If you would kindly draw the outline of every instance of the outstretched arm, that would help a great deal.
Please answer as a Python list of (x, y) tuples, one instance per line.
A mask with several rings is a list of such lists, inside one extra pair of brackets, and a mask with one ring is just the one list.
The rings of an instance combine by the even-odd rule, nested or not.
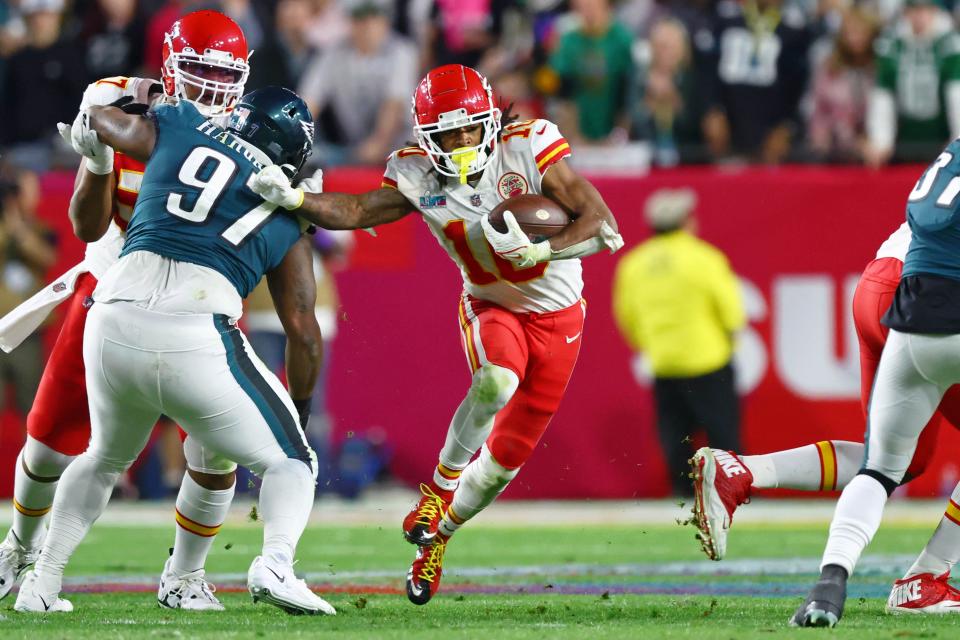
[(306, 193), (301, 189), (292, 187), (288, 179), (279, 166), (273, 165), (259, 172), (251, 185), (252, 190), (269, 202), (287, 209), (311, 223), (326, 229), (359, 229), (394, 222), (415, 210), (409, 202), (397, 189), (383, 188), (356, 195), (339, 193)]
[(301, 426), (305, 426), (309, 414), (310, 402), (322, 362), (323, 352), (321, 331), (316, 317), (316, 283), (313, 271), (313, 256), (309, 236), (303, 236), (288, 252), (281, 263), (267, 274), (268, 287), (276, 310), (287, 337), (286, 354), (285, 359), (288, 389), (300, 416)]
[(134, 159), (146, 163), (152, 153), (156, 140), (156, 129), (154, 123), (148, 116), (128, 114), (118, 107), (108, 106), (94, 106), (86, 109), (87, 123), (79, 122), (84, 115), (83, 111), (73, 126), (85, 126), (96, 133), (101, 142)]
[(303, 202), (299, 208), (293, 210), (294, 213), (319, 226), (328, 229), (354, 229), (367, 228), (396, 221), (410, 213), (414, 210), (407, 199), (397, 190), (388, 188), (382, 188), (357, 195), (339, 193), (305, 194)]

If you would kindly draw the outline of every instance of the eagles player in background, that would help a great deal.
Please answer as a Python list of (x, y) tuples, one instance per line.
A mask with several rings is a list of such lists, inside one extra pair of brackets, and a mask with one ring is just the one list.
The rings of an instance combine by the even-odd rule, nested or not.
[[(93, 136), (83, 141), (85, 158), (79, 169), (69, 212), (77, 237), (88, 243), (84, 261), (0, 322), (0, 346), (8, 350), (42, 323), (54, 306), (66, 301), (64, 324), (48, 360), (33, 408), (28, 417), (28, 435), (15, 469), (13, 526), (0, 546), (0, 599), (10, 591), (16, 578), (35, 560), (42, 543), (46, 521), (61, 474), (71, 460), (85, 450), (91, 434), (82, 352), (82, 338), (88, 310), (87, 301), (99, 279), (118, 258), (143, 177), (144, 163), (103, 145)], [(127, 100), (128, 110), (174, 99), (191, 101), (203, 115), (219, 119), (228, 115), (242, 94), (249, 69), (247, 46), (241, 29), (228, 16), (212, 11), (198, 11), (184, 16), (173, 25), (164, 42), (162, 81), (128, 77), (105, 78), (88, 86), (80, 109)], [(204, 578), (204, 561), (231, 503), (235, 486), (235, 463), (204, 450), (193, 438), (183, 442), (187, 465), (176, 503), (176, 530), (173, 551), (161, 574), (158, 602), (165, 607), (189, 609), (223, 609)], [(321, 356), (318, 328), (309, 321), (315, 295), (309, 242), (305, 238), (268, 277), (278, 313), (288, 335), (287, 380), (304, 422)]]
[[(710, 559), (721, 560), (725, 554), (728, 534), (736, 509), (749, 500), (753, 490), (782, 488), (818, 492), (841, 490), (855, 477), (863, 464), (865, 445), (858, 442), (830, 440), (767, 454), (744, 456), (735, 452), (705, 447), (698, 450), (691, 461), (694, 492), (694, 523), (700, 531), (699, 540)], [(858, 336), (861, 368), (861, 406), (866, 420), (869, 402), (888, 331), (881, 321), (894, 298), (912, 236), (909, 226), (905, 221), (879, 248), (875, 259), (867, 264), (858, 282), (853, 301), (853, 317)], [(949, 583), (950, 570), (960, 559), (960, 487), (958, 483), (934, 534), (912, 566), (893, 586), (885, 609), (890, 612), (933, 613), (960, 613), (960, 591)], [(960, 387), (953, 386), (947, 391), (936, 412), (923, 429), (903, 483), (923, 473), (933, 456), (941, 423), (945, 421), (956, 428), (960, 425)]]
[(919, 436), (952, 385), (960, 383), (960, 263), (960, 209), (956, 200), (960, 191), (960, 141), (953, 141), (924, 172), (907, 199), (906, 216), (912, 235), (899, 283), (882, 323), (889, 329), (870, 396), (864, 468), (845, 486), (836, 508), (822, 560), (820, 579), (790, 621), (795, 626), (834, 626), (842, 616), (846, 595), (846, 584), (862, 552), (877, 531), (887, 499), (903, 479), (916, 452)]
[[(465, 287), (457, 313), (473, 382), (452, 420), (432, 478), (421, 486), (423, 497), (402, 523), (403, 533), (419, 549), (407, 577), (407, 597), (415, 604), (426, 604), (439, 588), (446, 543), (458, 528), (492, 502), (504, 490), (530, 456), (557, 409), (578, 356), (585, 311), (580, 257), (622, 246), (615, 219), (595, 188), (565, 163), (571, 149), (553, 122), (534, 120), (501, 126), (501, 117), (486, 79), (472, 68), (448, 64), (428, 72), (414, 94), (414, 130), (419, 146), (400, 149), (389, 156), (381, 189), (362, 194), (307, 194), (293, 187), (278, 167), (269, 167), (255, 177), (251, 187), (269, 201), (293, 211), (313, 223), (331, 229), (354, 229), (392, 222), (417, 211), (460, 270)], [(508, 232), (499, 234), (489, 223), (485, 215), (503, 200), (525, 193), (544, 193), (572, 213), (573, 222), (548, 241), (532, 243), (509, 212), (504, 214)]]
[(146, 116), (130, 115), (115, 107), (92, 107), (80, 113), (70, 132), (80, 151), (94, 134), (106, 145), (148, 164), (121, 255), (96, 285), (83, 345), (92, 429), (90, 446), (67, 469), (54, 502), (50, 528), (34, 570), (27, 573), (14, 608), (19, 611), (49, 612), (73, 610), (69, 602), (59, 598), (64, 566), (106, 504), (118, 478), (139, 455), (161, 413), (175, 419), (205, 451), (242, 464), (264, 478), (259, 505), (264, 522), (264, 550), (249, 567), (248, 587), (252, 596), (293, 613), (336, 613), (295, 576), (292, 567), (296, 545), (307, 523), (313, 500), (317, 464), (298, 422), (297, 408), (279, 381), (255, 355), (235, 323), (242, 312), (242, 300), (266, 272), (277, 268), (302, 234), (298, 219), (261, 199), (247, 187), (254, 173), (273, 163), (289, 164), (298, 172), (312, 146), (312, 122), (305, 104), (289, 90), (269, 87), (241, 99), (225, 130), (204, 117), (189, 100), (155, 106)]

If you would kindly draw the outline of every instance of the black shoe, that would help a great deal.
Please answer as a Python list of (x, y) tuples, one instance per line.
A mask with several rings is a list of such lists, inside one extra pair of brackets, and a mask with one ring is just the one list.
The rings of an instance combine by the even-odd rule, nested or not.
[(803, 604), (799, 607), (789, 622), (790, 626), (799, 627), (833, 627), (838, 623), (842, 616), (846, 595), (846, 585), (847, 577), (846, 570), (836, 565), (829, 565), (823, 568), (820, 579), (813, 588)]

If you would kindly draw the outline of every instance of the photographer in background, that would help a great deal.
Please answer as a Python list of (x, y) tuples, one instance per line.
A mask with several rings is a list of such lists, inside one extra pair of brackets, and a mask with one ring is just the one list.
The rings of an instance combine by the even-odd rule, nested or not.
[[(53, 234), (35, 216), (40, 195), (39, 180), (32, 172), (14, 168), (0, 160), (0, 318), (43, 287), (46, 272), (56, 261), (56, 252)], [(21, 416), (25, 416), (31, 407), (43, 368), (42, 333), (34, 333), (10, 354), (0, 353), (0, 374), (4, 384), (13, 384), (16, 407)], [(0, 392), (0, 413), (5, 409), (6, 393)]]

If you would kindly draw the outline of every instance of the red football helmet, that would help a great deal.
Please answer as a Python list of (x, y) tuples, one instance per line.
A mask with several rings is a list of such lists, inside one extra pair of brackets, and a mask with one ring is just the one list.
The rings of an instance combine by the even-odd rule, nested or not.
[[(165, 94), (192, 102), (205, 117), (223, 116), (229, 113), (243, 94), (244, 86), (249, 74), (248, 51), (244, 34), (238, 25), (228, 17), (218, 12), (205, 10), (191, 13), (176, 21), (165, 35), (163, 49), (162, 81)], [(188, 86), (200, 91), (193, 97), (188, 95)]]
[[(414, 132), (420, 147), (427, 151), (434, 166), (441, 174), (466, 180), (466, 176), (482, 171), (494, 159), (501, 122), (501, 110), (495, 106), (491, 88), (486, 78), (472, 68), (457, 64), (451, 64), (434, 68), (422, 79), (413, 97)], [(447, 152), (443, 151), (435, 137), (435, 133), (482, 123), (484, 131), (480, 144)]]

